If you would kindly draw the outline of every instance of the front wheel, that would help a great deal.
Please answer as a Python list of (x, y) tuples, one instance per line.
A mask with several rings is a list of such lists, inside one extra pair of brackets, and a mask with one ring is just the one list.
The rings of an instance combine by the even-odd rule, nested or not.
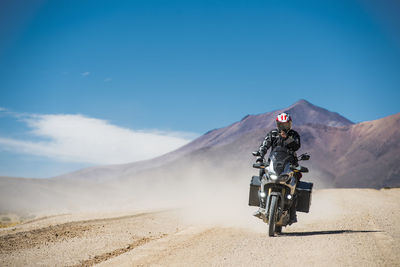
[(278, 198), (277, 196), (271, 196), (271, 202), (269, 212), (269, 236), (274, 236), (276, 227), (277, 208), (278, 200), (277, 202)]

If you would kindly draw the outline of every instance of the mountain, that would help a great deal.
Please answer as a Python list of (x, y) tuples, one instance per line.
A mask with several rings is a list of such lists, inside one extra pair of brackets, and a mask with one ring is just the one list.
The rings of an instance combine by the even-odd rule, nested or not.
[[(254, 158), (249, 154), (258, 148), (268, 131), (275, 127), (275, 116), (282, 112), (288, 112), (293, 118), (293, 128), (299, 132), (302, 140), (302, 146), (298, 153), (310, 152), (311, 160), (302, 164), (310, 167), (311, 172), (304, 178), (315, 182), (317, 187), (367, 187), (378, 188), (386, 186), (400, 186), (398, 161), (397, 155), (400, 151), (398, 142), (400, 135), (398, 114), (377, 120), (355, 124), (337, 113), (332, 112), (312, 104), (305, 100), (300, 100), (289, 107), (257, 115), (247, 115), (243, 119), (228, 126), (210, 131), (188, 144), (175, 151), (154, 159), (130, 164), (95, 167), (64, 175), (56, 178), (62, 180), (86, 181), (90, 180), (101, 182), (112, 180), (126, 181), (140, 179), (144, 180), (148, 177), (162, 177), (168, 179), (167, 169), (174, 177), (187, 176), (191, 171), (185, 166), (191, 166), (197, 173), (192, 175), (210, 177), (210, 173), (234, 177), (241, 175), (245, 177), (255, 173), (250, 167)], [(202, 168), (193, 168), (201, 164)]]
[[(317, 187), (371, 187), (400, 186), (400, 164), (397, 156), (400, 151), (398, 141), (400, 137), (400, 124), (399, 119), (400, 113), (377, 120), (355, 124), (337, 113), (316, 106), (303, 99), (287, 108), (257, 115), (248, 115), (241, 120), (226, 127), (210, 131), (187, 145), (175, 151), (151, 161), (142, 162), (139, 169), (138, 165), (126, 165), (124, 173), (118, 176), (122, 179), (133, 179), (140, 176), (142, 180), (149, 176), (157, 177), (157, 168), (168, 169), (178, 177), (180, 172), (185, 173), (190, 172), (183, 167), (202, 164), (203, 168), (197, 171), (208, 177), (210, 173), (221, 173), (226, 176), (237, 177), (239, 173), (244, 176), (253, 172), (249, 167), (254, 159), (249, 152), (256, 150), (269, 130), (275, 127), (275, 116), (282, 112), (288, 112), (293, 117), (294, 127), (301, 135), (302, 147), (298, 153), (310, 152), (311, 160), (303, 164), (310, 167), (311, 172), (305, 176), (315, 182)], [(165, 171), (160, 176), (166, 177)]]
[[(183, 147), (160, 157), (150, 160), (120, 165), (104, 166), (89, 168), (57, 177), (55, 179), (81, 179), (104, 180), (113, 179), (116, 177), (130, 177), (150, 168), (153, 169), (170, 163), (186, 155), (207, 149), (207, 148), (216, 147), (231, 143), (245, 136), (249, 133), (259, 132), (259, 135), (254, 137), (257, 142), (250, 150), (254, 150), (265, 136), (266, 132), (275, 127), (275, 119), (278, 114), (282, 112), (287, 112), (293, 117), (293, 127), (314, 123), (335, 127), (349, 126), (354, 124), (354, 123), (335, 112), (332, 112), (312, 104), (307, 101), (302, 99), (287, 108), (256, 115), (246, 115), (243, 119), (228, 126), (210, 131), (201, 136)], [(235, 152), (248, 154), (248, 151), (240, 151)]]
[(292, 116), (293, 120), (293, 125), (294, 127), (311, 123), (316, 123), (325, 125), (338, 127), (352, 125), (354, 123), (338, 114), (316, 106), (304, 100), (300, 100), (286, 109), (282, 109), (257, 115), (247, 115), (240, 121), (226, 127), (210, 131), (182, 148), (182, 150), (187, 150), (192, 151), (201, 148), (212, 146), (225, 144), (230, 142), (249, 132), (261, 129), (266, 131), (275, 127), (275, 118), (279, 113), (286, 112)]
[[(338, 127), (309, 123), (295, 127), (301, 136), (302, 146), (298, 154), (306, 152), (311, 153), (311, 159), (300, 163), (310, 168), (310, 173), (304, 175), (304, 180), (314, 181), (316, 188), (335, 187), (359, 187), (376, 188), (396, 186), (400, 186), (400, 164), (398, 156), (400, 152), (400, 113), (388, 117), (372, 121)], [(182, 159), (176, 166), (184, 166), (193, 162), (202, 162), (205, 169), (212, 169), (214, 173), (218, 171), (224, 175), (235, 177), (239, 174), (242, 178), (252, 173), (250, 166), (255, 159), (249, 153), (256, 150), (261, 143), (266, 133), (266, 129), (259, 128), (243, 133), (237, 138), (227, 143), (220, 142), (191, 152), (186, 161)], [(215, 142), (215, 140), (209, 138), (210, 142)]]
[[(247, 115), (243, 119), (228, 126), (210, 131), (188, 144), (174, 151), (154, 159), (127, 164), (93, 167), (49, 179), (0, 178), (0, 212), (11, 210), (16, 207), (21, 210), (38, 210), (47, 204), (51, 209), (77, 207), (81, 208), (86, 205), (97, 206), (106, 206), (112, 203), (124, 204), (150, 202), (149, 197), (159, 198), (164, 194), (170, 193), (177, 194), (176, 189), (197, 194), (191, 190), (198, 188), (209, 192), (209, 185), (214, 186), (212, 192), (216, 194), (230, 184), (241, 184), (241, 188), (247, 187), (250, 177), (257, 174), (257, 170), (251, 167), (255, 159), (250, 153), (257, 149), (270, 129), (274, 128), (276, 115), (282, 112), (290, 112), (294, 122), (293, 127), (301, 136), (302, 146), (298, 153), (310, 152), (311, 159), (300, 163), (310, 168), (310, 173), (305, 174), (303, 179), (314, 182), (316, 188), (339, 187), (358, 187), (375, 188), (400, 186), (400, 164), (398, 155), (400, 154), (400, 113), (377, 120), (364, 122), (355, 124), (337, 113), (316, 106), (303, 99), (287, 108), (256, 115)], [(143, 198), (143, 192), (157, 192), (154, 196), (150, 194)]]

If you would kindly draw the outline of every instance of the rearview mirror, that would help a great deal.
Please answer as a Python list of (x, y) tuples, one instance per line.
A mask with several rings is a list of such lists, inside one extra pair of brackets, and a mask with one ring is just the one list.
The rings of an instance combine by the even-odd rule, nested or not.
[(302, 154), (300, 157), (300, 160), (309, 160), (310, 159), (310, 155), (306, 154)]

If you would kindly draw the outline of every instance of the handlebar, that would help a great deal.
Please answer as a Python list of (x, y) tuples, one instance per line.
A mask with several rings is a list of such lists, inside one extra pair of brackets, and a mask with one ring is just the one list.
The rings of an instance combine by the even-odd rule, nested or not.
[(298, 171), (300, 172), (307, 173), (309, 171), (307, 167), (302, 166), (298, 165), (299, 166), (291, 166), (291, 167), (290, 169), (294, 171)]
[(299, 162), (301, 160), (309, 160), (310, 159), (310, 155), (306, 153), (303, 154), (298, 157)]

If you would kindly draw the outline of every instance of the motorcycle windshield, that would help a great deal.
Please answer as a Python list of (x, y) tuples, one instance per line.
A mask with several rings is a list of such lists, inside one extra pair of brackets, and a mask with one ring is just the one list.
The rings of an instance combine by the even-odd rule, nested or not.
[(287, 149), (282, 147), (276, 147), (271, 153), (269, 157), (270, 161), (270, 165), (274, 171), (278, 176), (283, 173), (287, 168), (288, 170), (288, 165), (290, 164), (292, 159), (292, 155), (290, 154), (289, 153)]

